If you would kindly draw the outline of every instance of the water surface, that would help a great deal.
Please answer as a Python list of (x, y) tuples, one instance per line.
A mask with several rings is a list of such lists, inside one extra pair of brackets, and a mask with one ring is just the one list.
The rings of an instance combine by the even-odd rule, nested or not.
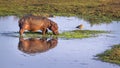
[[(109, 24), (103, 24), (95, 25), (91, 26), (88, 21), (86, 21), (83, 19), (82, 19), (75, 17), (62, 17), (58, 16), (54, 18), (49, 18), (57, 23), (58, 23), (60, 32), (72, 30), (75, 30), (77, 25), (82, 24), (84, 25), (84, 29), (82, 30), (101, 30), (112, 31), (112, 33), (108, 34), (104, 34), (97, 37), (88, 38), (82, 39), (67, 39), (69, 40), (59, 38), (55, 40), (54, 41), (52, 37), (46, 39), (40, 38), (35, 39), (37, 38), (31, 40), (30, 38), (22, 38), (22, 42), (19, 38), (15, 36), (19, 34), (13, 33), (19, 31), (18, 22), (19, 18), (18, 18), (14, 16), (9, 16), (5, 17), (0, 17), (0, 58), (1, 62), (0, 63), (0, 68), (119, 68), (119, 66), (117, 65), (104, 62), (97, 60), (95, 60), (95, 55), (101, 53), (107, 49), (111, 48), (112, 45), (120, 43), (120, 26), (120, 22), (114, 21), (113, 21)], [(29, 42), (30, 43), (32, 44), (29, 46), (27, 46)], [(26, 48), (25, 46), (22, 46), (22, 44), (26, 44)], [(38, 46), (30, 47), (37, 44)], [(34, 51), (34, 49), (38, 48), (37, 51)], [(50, 43), (55, 43), (53, 44), (48, 44)], [(44, 43), (40, 42), (43, 41)], [(31, 47), (31, 50), (29, 50), (30, 48)], [(13, 35), (8, 35), (11, 34)], [(40, 49), (39, 47), (40, 45)]]

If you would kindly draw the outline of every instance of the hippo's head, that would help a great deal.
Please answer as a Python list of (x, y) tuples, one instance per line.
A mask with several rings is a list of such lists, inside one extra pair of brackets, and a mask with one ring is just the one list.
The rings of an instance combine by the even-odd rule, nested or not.
[(52, 22), (51, 25), (50, 30), (54, 33), (52, 34), (58, 35), (59, 34), (58, 29), (58, 25), (56, 23)]

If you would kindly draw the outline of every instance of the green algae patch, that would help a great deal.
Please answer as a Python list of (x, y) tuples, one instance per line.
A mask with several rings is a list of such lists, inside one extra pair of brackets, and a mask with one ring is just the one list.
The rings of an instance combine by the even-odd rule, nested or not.
[(111, 49), (107, 50), (106, 51), (102, 53), (97, 55), (98, 59), (102, 60), (102, 61), (116, 64), (120, 65), (120, 44), (116, 44), (118, 45), (114, 45)]
[(52, 36), (58, 37), (54, 35), (52, 33), (52, 32), (47, 33), (46, 35), (42, 35), (42, 33), (40, 32), (24, 32), (23, 36), (21, 37), (28, 38), (33, 38), (46, 37), (47, 38)]
[[(45, 35), (44, 36), (49, 37), (53, 36), (61, 38), (66, 38), (68, 39), (73, 38), (78, 38), (79, 39), (84, 38), (95, 37), (99, 35), (100, 34), (105, 33), (109, 33), (107, 31), (93, 30), (72, 30), (74, 31), (69, 31), (63, 32), (58, 35), (54, 35), (50, 32)], [(39, 37), (43, 36), (40, 32), (25, 32), (23, 36), (26, 37)]]
[(107, 33), (107, 31), (93, 30), (73, 30), (75, 31), (70, 31), (61, 33), (59, 36), (59, 37), (70, 38), (84, 38), (95, 37), (102, 33)]

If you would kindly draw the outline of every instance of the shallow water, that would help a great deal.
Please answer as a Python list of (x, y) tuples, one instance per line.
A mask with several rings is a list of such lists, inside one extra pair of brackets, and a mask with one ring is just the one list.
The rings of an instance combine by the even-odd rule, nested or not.
[[(112, 31), (112, 33), (108, 34), (104, 34), (97, 37), (92, 38), (78, 39), (67, 39), (69, 40), (59, 38), (55, 40), (52, 40), (52, 38), (45, 39), (41, 38), (36, 38), (38, 39), (31, 40), (27, 38), (23, 38), (22, 41), (21, 46), (20, 43), (21, 42), (20, 38), (14, 36), (15, 35), (14, 32), (18, 32), (18, 30), (19, 30), (17, 21), (20, 19), (14, 16), (8, 16), (6, 17), (0, 17), (0, 58), (1, 62), (0, 63), (0, 68), (119, 68), (120, 66), (113, 64), (108, 63), (100, 61), (101, 60), (95, 60), (95, 55), (101, 53), (107, 49), (111, 48), (110, 46), (114, 45), (115, 44), (119, 44), (120, 42), (120, 26), (120, 22), (112, 21), (111, 24), (105, 24), (95, 25), (91, 26), (88, 22), (82, 19), (80, 19), (76, 17), (60, 17), (58, 16), (54, 18), (49, 18), (58, 23), (60, 32), (72, 30), (75, 30), (77, 25), (82, 24), (84, 25), (84, 29), (93, 30), (103, 30)], [(31, 44), (32, 45), (38, 45), (38, 46), (32, 47), (30, 45), (31, 49), (29, 52), (29, 50), (30, 48), (27, 49), (27, 47), (22, 47), (22, 44), (26, 44), (27, 46), (28, 40)], [(34, 51), (33, 53), (34, 48), (38, 48), (38, 51)], [(13, 33), (13, 35), (8, 35), (9, 33)], [(43, 41), (43, 39), (45, 43), (42, 43), (41, 40)], [(41, 48), (37, 47), (40, 45), (41, 45)], [(50, 41), (50, 43), (52, 42), (53, 44), (49, 44)], [(48, 46), (46, 47), (43, 46)], [(54, 46), (52, 45), (54, 44)], [(32, 49), (33, 47), (33, 51)], [(31, 43), (32, 42), (34, 43)]]

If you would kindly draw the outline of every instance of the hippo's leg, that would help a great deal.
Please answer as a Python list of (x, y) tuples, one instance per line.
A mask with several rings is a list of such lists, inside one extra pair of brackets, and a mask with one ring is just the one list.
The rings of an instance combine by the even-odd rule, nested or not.
[(19, 32), (20, 36), (22, 36), (22, 34), (23, 34), (25, 30), (24, 29), (20, 29)]
[(43, 29), (42, 32), (43, 35), (45, 35), (47, 31), (47, 29)]
[(46, 29), (45, 33), (48, 33), (48, 30)]
[(45, 30), (44, 31), (43, 29), (42, 34), (45, 35)]

